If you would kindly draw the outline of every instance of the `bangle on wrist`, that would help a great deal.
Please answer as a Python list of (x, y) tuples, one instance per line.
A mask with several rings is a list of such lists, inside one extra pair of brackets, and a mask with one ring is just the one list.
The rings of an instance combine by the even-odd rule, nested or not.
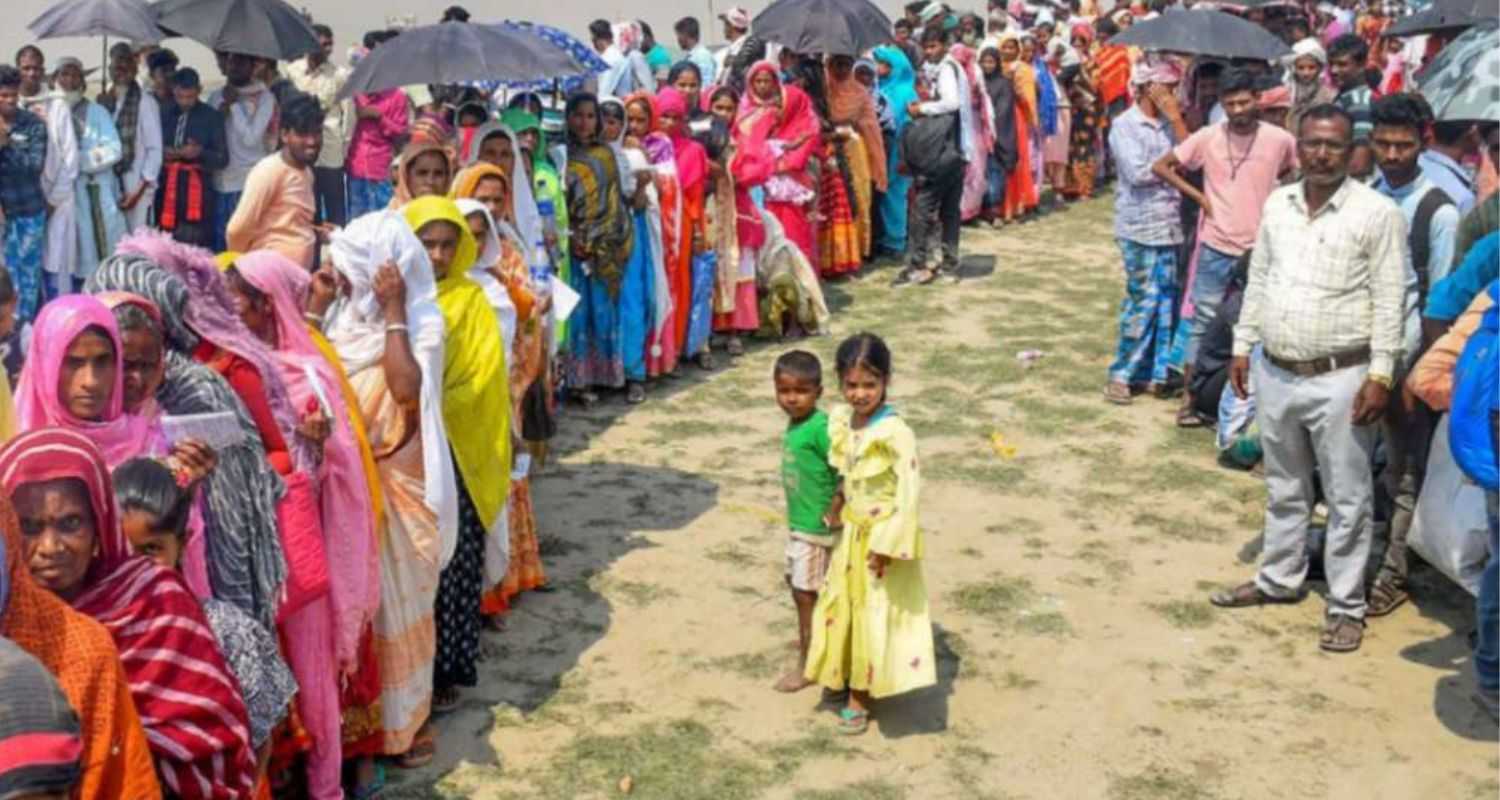
[(325, 319), (324, 315), (310, 312), (304, 312), (304, 321), (311, 323), (321, 329), (325, 323)]
[(410, 332), (407, 325), (403, 323), (390, 323), (385, 326), (385, 333), (388, 334), (399, 332), (404, 333)]

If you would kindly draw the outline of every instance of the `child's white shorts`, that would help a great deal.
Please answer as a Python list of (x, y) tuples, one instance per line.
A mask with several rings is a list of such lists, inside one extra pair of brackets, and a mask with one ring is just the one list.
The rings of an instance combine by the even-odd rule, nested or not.
[(832, 545), (822, 545), (809, 541), (792, 534), (788, 539), (786, 550), (786, 576), (793, 590), (816, 593), (820, 591), (824, 583), (829, 564)]

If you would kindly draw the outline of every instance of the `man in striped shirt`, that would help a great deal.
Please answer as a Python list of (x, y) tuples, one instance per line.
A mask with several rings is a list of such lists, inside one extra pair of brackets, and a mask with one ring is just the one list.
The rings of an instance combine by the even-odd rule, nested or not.
[(1298, 145), (1303, 181), (1274, 191), (1265, 206), (1250, 265), (1240, 321), (1235, 330), (1230, 382), (1237, 395), (1244, 398), (1251, 376), (1250, 353), (1258, 345), (1264, 352), (1254, 371), (1268, 495), (1261, 566), (1255, 580), (1210, 597), (1217, 606), (1242, 607), (1301, 600), (1309, 566), (1305, 540), (1316, 495), (1315, 476), (1321, 481), (1328, 509), (1324, 563), (1328, 584), (1328, 614), (1319, 645), (1329, 652), (1351, 652), (1361, 645), (1366, 610), (1365, 569), (1371, 551), (1373, 483), (1370, 465), (1378, 423), (1385, 412), (1403, 345), (1403, 314), (1406, 288), (1405, 221), (1395, 204), (1347, 174), (1353, 147), (1353, 119), (1334, 104), (1310, 109), (1302, 118)]

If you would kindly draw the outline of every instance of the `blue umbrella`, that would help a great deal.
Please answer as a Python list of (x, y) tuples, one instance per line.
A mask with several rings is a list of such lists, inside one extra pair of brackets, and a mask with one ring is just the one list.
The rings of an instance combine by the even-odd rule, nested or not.
[[(577, 64), (577, 71), (557, 79), (557, 88), (570, 93), (582, 89), (589, 78), (608, 70), (608, 66), (590, 45), (562, 30), (551, 26), (531, 22), (507, 20), (500, 23), (501, 27), (536, 38), (548, 46), (556, 48), (568, 54)], [(517, 92), (548, 92), (555, 88), (553, 78), (537, 79), (489, 79), (469, 82), (465, 84), (492, 94), (501, 89)]]

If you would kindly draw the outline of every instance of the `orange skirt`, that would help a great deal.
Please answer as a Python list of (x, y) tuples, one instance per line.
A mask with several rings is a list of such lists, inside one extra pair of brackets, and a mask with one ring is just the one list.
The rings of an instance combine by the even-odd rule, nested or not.
[(831, 145), (827, 145), (820, 179), (819, 208), (822, 223), (819, 227), (819, 271), (823, 277), (839, 276), (858, 271), (862, 261), (862, 238), (850, 198), (849, 188)]
[(545, 585), (546, 581), (540, 556), (534, 511), (528, 479), (512, 480), (508, 505), (508, 515), (510, 546), (510, 561), (504, 581), (483, 594), (481, 612), (488, 616), (507, 613), (511, 599), (523, 592)]

